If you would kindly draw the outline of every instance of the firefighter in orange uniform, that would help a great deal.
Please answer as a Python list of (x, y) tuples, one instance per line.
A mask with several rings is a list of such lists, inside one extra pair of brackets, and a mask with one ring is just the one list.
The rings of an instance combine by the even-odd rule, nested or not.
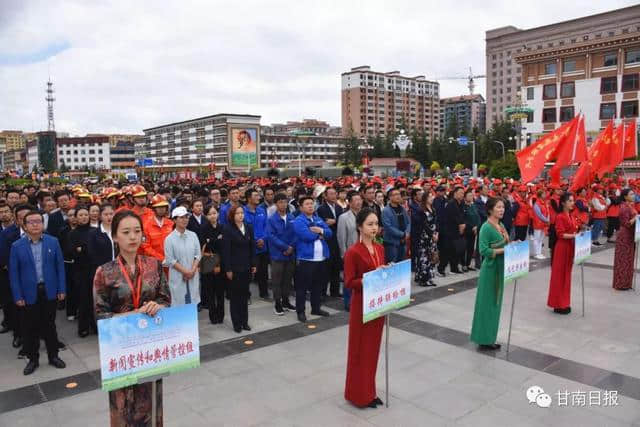
[(172, 232), (174, 223), (167, 216), (169, 205), (165, 197), (161, 195), (156, 195), (152, 200), (153, 215), (145, 220), (143, 224), (144, 240), (140, 247), (139, 252), (141, 254), (153, 257), (162, 262), (164, 259), (164, 242), (167, 236)]
[(147, 207), (148, 202), (146, 189), (142, 185), (138, 185), (133, 186), (131, 190), (134, 202), (134, 206), (130, 209), (139, 216), (140, 216), (144, 224), (149, 218), (153, 217), (153, 211)]

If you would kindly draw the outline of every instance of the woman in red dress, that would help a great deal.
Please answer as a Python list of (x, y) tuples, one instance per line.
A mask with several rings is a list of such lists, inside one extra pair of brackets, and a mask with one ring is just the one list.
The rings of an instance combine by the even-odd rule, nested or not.
[(345, 392), (345, 399), (358, 407), (369, 407), (373, 408), (384, 403), (377, 397), (375, 380), (384, 320), (384, 316), (363, 324), (363, 305), (362, 282), (363, 274), (383, 266), (384, 262), (384, 247), (374, 242), (378, 229), (378, 218), (374, 210), (366, 208), (360, 211), (356, 218), (356, 223), (360, 236), (360, 241), (349, 248), (344, 257), (344, 284), (352, 291), (349, 324), (348, 353)]
[(622, 202), (620, 206), (619, 220), (620, 226), (619, 230), (616, 236), (616, 241), (614, 261), (613, 288), (619, 290), (628, 290), (632, 288), (634, 270), (635, 252), (635, 244), (634, 240), (635, 230), (635, 225), (637, 218), (637, 213), (634, 206), (635, 194), (632, 190), (627, 188), (621, 192), (621, 198)]
[(575, 238), (578, 231), (578, 225), (576, 219), (571, 215), (571, 211), (574, 207), (574, 199), (572, 195), (567, 192), (560, 197), (560, 205), (562, 212), (557, 215), (555, 225), (557, 239), (552, 260), (552, 267), (548, 299), (548, 306), (554, 308), (554, 312), (561, 314), (569, 314), (571, 311), (570, 305), (571, 291), (571, 277), (574, 258)]

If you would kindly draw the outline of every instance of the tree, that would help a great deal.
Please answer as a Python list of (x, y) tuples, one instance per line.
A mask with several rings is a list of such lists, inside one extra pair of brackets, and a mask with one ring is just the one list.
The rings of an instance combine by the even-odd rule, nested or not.
[(369, 143), (370, 146), (372, 146), (372, 150), (370, 152), (370, 157), (373, 158), (377, 158), (384, 157), (384, 139), (378, 134), (374, 138), (373, 137)]
[(520, 179), (520, 173), (516, 158), (514, 154), (510, 153), (505, 160), (500, 159), (492, 162), (490, 171), (489, 175), (494, 178), (499, 178), (503, 179), (508, 177), (516, 179)]
[(434, 161), (440, 162), (444, 162), (445, 155), (444, 150), (445, 148), (439, 137), (435, 137), (430, 146), (430, 158)]
[(350, 129), (349, 133), (344, 142), (341, 148), (341, 157), (344, 164), (361, 165), (360, 145), (360, 141), (355, 135), (352, 129)]

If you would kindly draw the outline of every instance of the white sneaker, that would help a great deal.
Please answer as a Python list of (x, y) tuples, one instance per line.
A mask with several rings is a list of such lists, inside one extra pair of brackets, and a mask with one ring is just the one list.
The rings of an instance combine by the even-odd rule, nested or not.
[(73, 321), (75, 320), (75, 316), (67, 316), (67, 320), (69, 321)]
[(539, 254), (539, 255), (534, 256), (535, 259), (542, 260), (546, 259), (547, 258), (543, 255)]

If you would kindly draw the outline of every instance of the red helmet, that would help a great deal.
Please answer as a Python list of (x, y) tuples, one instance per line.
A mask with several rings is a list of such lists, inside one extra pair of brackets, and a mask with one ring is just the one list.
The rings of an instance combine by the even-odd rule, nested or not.
[(147, 192), (144, 186), (137, 184), (132, 187), (131, 192), (133, 197), (139, 197), (146, 196), (147, 194)]
[(151, 201), (151, 207), (155, 208), (156, 207), (162, 207), (164, 206), (168, 208), (169, 204), (167, 200), (164, 196), (158, 194), (153, 197)]

